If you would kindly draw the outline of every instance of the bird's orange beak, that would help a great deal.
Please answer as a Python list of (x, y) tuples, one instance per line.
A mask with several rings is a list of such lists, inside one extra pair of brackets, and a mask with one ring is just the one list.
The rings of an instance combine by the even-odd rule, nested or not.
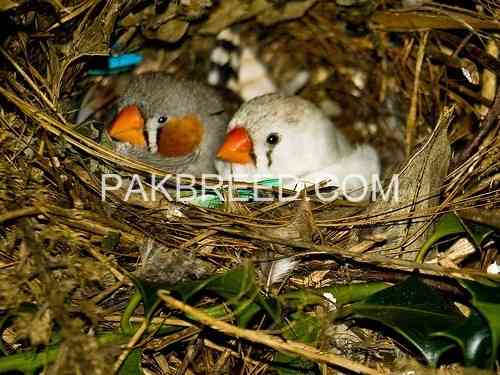
[(184, 156), (190, 154), (198, 147), (202, 140), (204, 130), (201, 122), (197, 116), (192, 115), (181, 117), (173, 117), (169, 119), (167, 125), (161, 128), (160, 131), (158, 145), (158, 153), (165, 156), (172, 157)]
[(251, 154), (253, 146), (252, 147), (252, 142), (246, 130), (240, 127), (236, 127), (228, 133), (226, 135), (223, 145), (218, 149), (217, 158), (233, 163), (244, 164), (252, 162), (252, 158)]
[(115, 118), (108, 130), (109, 135), (113, 138), (119, 141), (124, 142), (143, 147), (146, 147), (146, 140), (144, 136), (144, 119), (139, 109), (136, 105), (131, 105), (122, 109)]

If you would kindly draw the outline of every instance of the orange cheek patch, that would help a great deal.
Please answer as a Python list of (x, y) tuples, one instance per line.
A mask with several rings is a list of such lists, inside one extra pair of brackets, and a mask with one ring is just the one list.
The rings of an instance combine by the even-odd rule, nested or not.
[(158, 153), (165, 156), (174, 157), (187, 155), (195, 151), (195, 150), (200, 144), (202, 140), (204, 130), (201, 122), (195, 114), (183, 117), (176, 117), (170, 118), (166, 126), (160, 129), (158, 148)]
[(118, 141), (125, 142), (138, 146), (145, 147), (146, 145), (146, 140), (143, 133), (144, 129), (144, 120), (138, 107), (133, 104), (122, 109), (115, 118), (108, 130), (109, 135), (114, 139)]

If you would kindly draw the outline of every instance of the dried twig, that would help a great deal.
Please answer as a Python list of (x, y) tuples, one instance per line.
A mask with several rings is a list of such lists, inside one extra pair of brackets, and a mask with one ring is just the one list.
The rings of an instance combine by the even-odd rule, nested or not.
[(420, 78), (420, 74), (422, 66), (425, 53), (428, 36), (430, 32), (424, 32), (421, 39), (417, 55), (417, 61), (415, 71), (413, 91), (412, 95), (411, 100), (410, 110), (408, 114), (406, 126), (406, 151), (407, 155), (410, 155), (414, 147), (416, 140), (416, 134), (417, 120), (416, 122), (417, 112), (418, 94)]
[(297, 355), (307, 359), (332, 365), (332, 366), (345, 368), (356, 373), (374, 375), (381, 374), (381, 373), (368, 367), (331, 353), (327, 353), (305, 344), (289, 340), (283, 341), (281, 338), (257, 331), (240, 328), (220, 320), (214, 318), (202, 311), (173, 298), (165, 291), (159, 291), (158, 296), (171, 308), (178, 309), (200, 321), (200, 322), (228, 335), (248, 340), (252, 342), (262, 344), (282, 352)]

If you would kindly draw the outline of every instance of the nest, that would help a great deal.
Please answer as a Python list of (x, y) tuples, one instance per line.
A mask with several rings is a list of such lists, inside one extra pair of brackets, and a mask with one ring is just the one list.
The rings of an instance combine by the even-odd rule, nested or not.
[[(315, 371), (318, 365), (326, 373), (341, 368), (362, 373), (400, 373), (426, 364), (401, 340), (373, 326), (352, 327), (335, 321), (327, 295), (297, 310), (290, 293), (332, 286), (377, 282), (396, 284), (415, 272), (423, 282), (444, 293), (464, 297), (454, 280), (499, 280), (485, 271), (497, 257), (500, 224), (499, 193), (499, 123), (500, 107), (498, 42), (500, 8), (494, 1), (480, 0), (460, 5), (421, 1), (370, 1), (192, 0), (171, 1), (95, 0), (29, 2), (22, 0), (0, 1), (0, 16), (8, 30), (2, 33), (0, 104), (0, 233), (2, 349), (7, 356), (0, 358), (0, 371), (32, 371), (45, 365), (47, 373), (103, 373), (141, 367), (150, 374), (285, 372), (276, 363), (284, 363), (295, 371)], [(223, 207), (209, 208), (163, 200), (152, 201), (134, 197), (127, 201), (117, 192), (102, 202), (100, 177), (104, 171), (162, 175), (166, 172), (119, 154), (99, 142), (102, 125), (75, 126), (76, 113), (86, 92), (97, 85), (105, 86), (109, 77), (88, 74), (102, 58), (112, 53), (141, 52), (146, 59), (134, 72), (163, 71), (204, 81), (210, 68), (209, 55), (216, 43), (216, 34), (229, 27), (237, 29), (243, 45), (251, 47), (279, 86), (284, 86), (300, 71), (307, 71), (310, 78), (299, 94), (320, 106), (353, 142), (372, 144), (380, 153), (388, 183), (393, 171), (400, 175), (400, 200), (352, 203), (342, 200), (326, 203), (314, 199), (289, 202), (227, 202)], [(446, 213), (464, 222), (489, 227), (488, 240), (472, 244), (467, 233), (454, 233), (442, 243), (430, 242)], [(315, 338), (303, 345), (291, 340), (300, 326), (286, 326), (288, 310), (318, 318)], [(279, 271), (275, 259), (292, 259), (294, 271), (277, 284), (271, 280)], [(263, 308), (244, 322), (245, 303)], [(442, 371), (461, 373), (462, 364), (443, 366)], [(271, 301), (280, 300), (281, 309), (271, 308)]]

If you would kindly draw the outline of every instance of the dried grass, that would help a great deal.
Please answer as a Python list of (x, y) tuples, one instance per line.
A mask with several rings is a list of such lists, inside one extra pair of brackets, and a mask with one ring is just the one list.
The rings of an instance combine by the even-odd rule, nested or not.
[[(27, 304), (35, 304), (39, 310), (25, 310), (3, 338), (7, 353), (48, 343), (56, 324), (64, 344), (61, 354), (46, 373), (109, 373), (112, 364), (90, 333), (109, 330), (118, 324), (110, 316), (121, 312), (133, 289), (126, 272), (136, 270), (145, 238), (152, 238), (167, 248), (191, 252), (222, 271), (262, 257), (262, 250), (289, 253), (292, 249), (303, 264), (285, 288), (292, 288), (321, 273), (320, 284), (358, 280), (399, 280), (402, 273), (417, 269), (444, 277), (488, 276), (477, 255), (455, 269), (435, 264), (417, 264), (404, 248), (411, 238), (401, 238), (382, 254), (379, 250), (390, 241), (382, 235), (389, 226), (419, 222), (427, 229), (439, 214), (452, 211), (499, 229), (499, 213), (500, 96), (495, 87), (480, 91), (489, 82), (471, 83), (467, 75), (491, 71), (498, 76), (500, 61), (485, 52), (488, 41), (498, 41), (500, 7), (493, 1), (478, 1), (483, 12), (435, 3), (415, 9), (401, 9), (398, 1), (385, 2), (369, 17), (355, 7), (340, 7), (329, 1), (316, 1), (306, 13), (290, 21), (275, 23), (268, 14), (241, 2), (237, 19), (216, 19), (218, 6), (209, 7), (210, 1), (186, 1), (179, 19), (190, 24), (187, 34), (171, 45), (148, 40), (143, 32), (169, 20), (160, 3), (155, 14), (154, 2), (107, 0), (29, 2), (14, 0), (0, 3), (0, 14), (7, 23), (17, 25), (7, 33), (2, 45), (0, 100), (0, 305), (3, 312), (17, 311)], [(96, 165), (120, 171), (166, 175), (163, 171), (123, 156), (86, 137), (73, 124), (73, 111), (92, 80), (81, 80), (91, 56), (108, 55), (112, 41), (123, 47), (146, 48), (150, 68), (172, 71), (181, 76), (205, 77), (209, 47), (214, 44), (213, 28), (238, 19), (243, 42), (255, 46), (278, 82), (284, 82), (299, 69), (309, 69), (312, 78), (301, 94), (325, 107), (332, 102), (344, 110), (334, 118), (351, 140), (375, 144), (387, 168), (393, 168), (426, 141), (441, 117), (453, 103), (454, 113), (449, 132), (453, 152), (452, 165), (438, 189), (406, 202), (374, 212), (364, 206), (339, 202), (328, 204), (312, 201), (310, 209), (315, 236), (296, 240), (282, 235), (298, 229), (288, 225), (299, 209), (293, 204), (233, 204), (221, 209), (206, 209), (169, 203), (125, 202), (117, 195), (101, 203)], [(201, 337), (203, 364), (227, 372), (267, 372), (261, 358), (262, 348), (249, 342), (234, 350)], [(169, 342), (185, 342), (171, 351), (162, 351), (166, 344), (155, 347), (142, 360), (151, 373), (173, 373), (183, 367), (199, 332), (187, 326), (185, 334), (173, 334)], [(383, 350), (398, 353), (392, 342), (370, 333), (375, 349), (358, 348), (367, 364), (381, 372), (403, 367), (400, 360), (383, 361)], [(357, 37), (350, 33), (339, 14), (356, 26), (369, 19), (370, 31)], [(179, 208), (184, 213), (182, 219), (171, 216)], [(418, 204), (434, 198), (435, 202), (422, 208)], [(139, 19), (125, 19), (133, 11)], [(496, 245), (486, 251), (496, 254)]]

